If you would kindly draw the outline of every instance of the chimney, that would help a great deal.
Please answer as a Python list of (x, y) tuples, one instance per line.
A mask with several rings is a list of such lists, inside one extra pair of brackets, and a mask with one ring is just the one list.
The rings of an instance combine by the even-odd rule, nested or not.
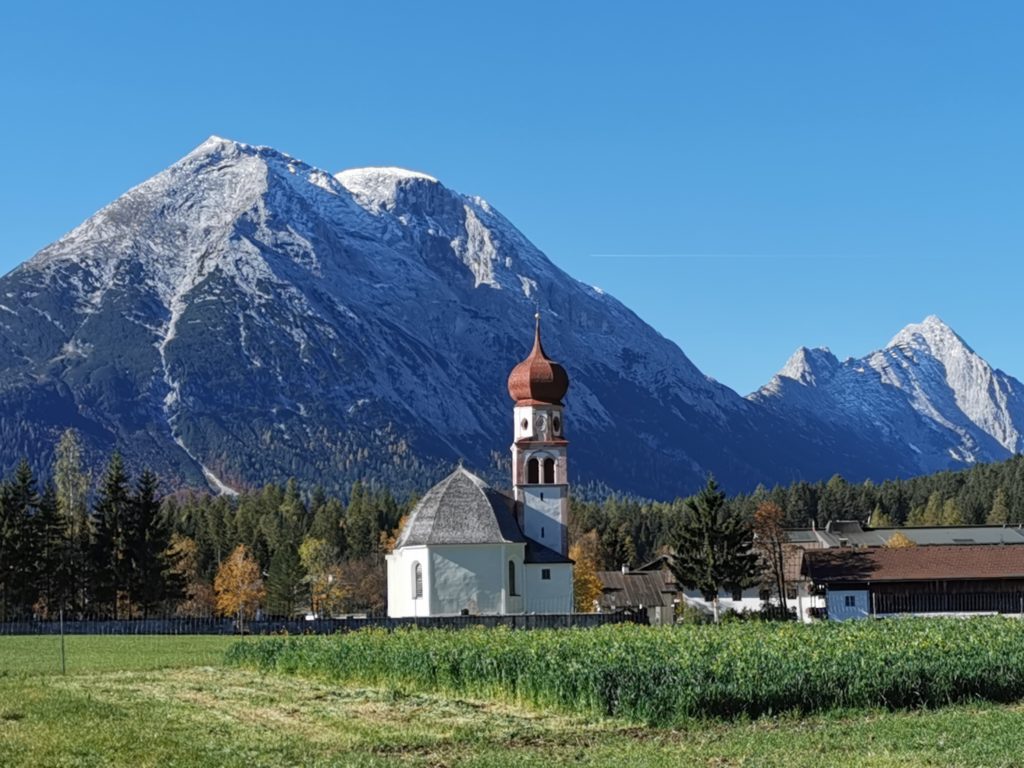
[(629, 573), (630, 570), (629, 565), (624, 563), (621, 567), (621, 571), (624, 575), (625, 574)]

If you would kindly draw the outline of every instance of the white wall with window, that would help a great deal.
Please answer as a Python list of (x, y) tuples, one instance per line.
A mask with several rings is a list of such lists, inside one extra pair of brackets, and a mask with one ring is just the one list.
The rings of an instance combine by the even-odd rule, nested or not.
[(863, 619), (870, 617), (870, 596), (867, 589), (844, 590), (840, 589), (829, 589), (826, 596), (826, 606), (829, 619), (839, 621), (853, 619)]
[(431, 614), (428, 597), (430, 588), (429, 556), (426, 546), (413, 546), (404, 548), (386, 556), (389, 589), (388, 594), (388, 614), (393, 617), (406, 616), (426, 616)]
[(573, 593), (572, 564), (566, 563), (534, 564), (530, 563), (525, 565), (524, 600), (524, 613), (573, 613)]

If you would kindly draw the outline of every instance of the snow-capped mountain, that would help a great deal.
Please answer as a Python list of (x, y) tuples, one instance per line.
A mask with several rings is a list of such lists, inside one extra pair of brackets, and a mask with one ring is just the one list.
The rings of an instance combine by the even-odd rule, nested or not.
[(136, 465), (149, 464), (169, 481), (229, 489), (290, 477), (341, 489), (358, 476), (406, 487), (420, 486), (461, 457), (482, 470), (501, 471), (513, 429), (504, 378), (531, 346), (533, 312), (541, 310), (547, 350), (567, 367), (572, 378), (567, 417), (575, 479), (655, 496), (691, 490), (710, 469), (732, 488), (787, 476), (791, 468), (774, 447), (802, 442), (759, 408), (702, 374), (675, 345), (655, 332), (615, 299), (564, 274), (485, 200), (456, 193), (426, 174), (391, 168), (351, 170), (332, 175), (272, 149), (213, 137), (169, 168), (130, 191), (0, 280), (0, 460), (9, 467), (23, 454), (45, 469), (60, 429), (77, 426), (97, 459), (117, 446)]
[(1024, 450), (1024, 384), (1003, 372), (992, 368), (938, 317), (930, 316), (920, 323), (906, 326), (882, 349), (864, 357), (841, 362), (827, 349), (799, 349), (770, 383), (749, 398), (786, 418), (837, 423), (880, 447), (913, 458), (913, 470), (926, 472), (979, 461), (999, 460)]
[[(8, 469), (23, 455), (45, 472), (60, 430), (73, 425), (82, 433), (94, 465), (117, 447), (136, 468), (146, 464), (164, 476), (168, 488), (184, 484), (226, 491), (290, 477), (342, 491), (356, 478), (376, 480), (398, 489), (424, 488), (461, 459), (500, 482), (506, 478), (513, 417), (505, 377), (531, 346), (534, 311), (542, 313), (545, 347), (570, 373), (566, 421), (573, 481), (661, 498), (695, 490), (710, 471), (730, 490), (798, 479), (888, 477), (998, 454), (1019, 442), (1018, 385), (926, 323), (868, 361), (840, 363), (826, 351), (801, 351), (773, 383), (747, 400), (702, 374), (680, 350), (611, 296), (566, 275), (484, 199), (455, 192), (426, 174), (391, 167), (328, 173), (275, 150), (213, 137), (166, 170), (131, 190), (0, 280), (0, 465)], [(858, 386), (858, 370), (878, 365), (875, 386)]]

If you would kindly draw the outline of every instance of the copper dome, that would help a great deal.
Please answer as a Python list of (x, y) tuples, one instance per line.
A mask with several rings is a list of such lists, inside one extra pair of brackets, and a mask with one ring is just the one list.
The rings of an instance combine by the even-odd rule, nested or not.
[(541, 342), (539, 313), (536, 317), (536, 325), (534, 346), (528, 357), (513, 368), (508, 379), (508, 392), (517, 405), (526, 405), (542, 403), (560, 405), (568, 389), (569, 383), (568, 375), (563, 367), (546, 356)]

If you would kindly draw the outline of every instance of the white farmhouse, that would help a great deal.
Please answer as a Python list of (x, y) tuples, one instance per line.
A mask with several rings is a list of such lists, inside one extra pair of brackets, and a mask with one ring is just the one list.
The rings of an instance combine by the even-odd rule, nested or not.
[(533, 350), (509, 375), (508, 388), (514, 404), (514, 442), (512, 446), (512, 498), (492, 488), (461, 466), (431, 489), (414, 508), (388, 560), (388, 614), (392, 617), (421, 617), (470, 614), (570, 613), (573, 608), (573, 563), (568, 557), (568, 497), (567, 452), (562, 401), (570, 383), (563, 367), (547, 358), (541, 343), (538, 315)]

